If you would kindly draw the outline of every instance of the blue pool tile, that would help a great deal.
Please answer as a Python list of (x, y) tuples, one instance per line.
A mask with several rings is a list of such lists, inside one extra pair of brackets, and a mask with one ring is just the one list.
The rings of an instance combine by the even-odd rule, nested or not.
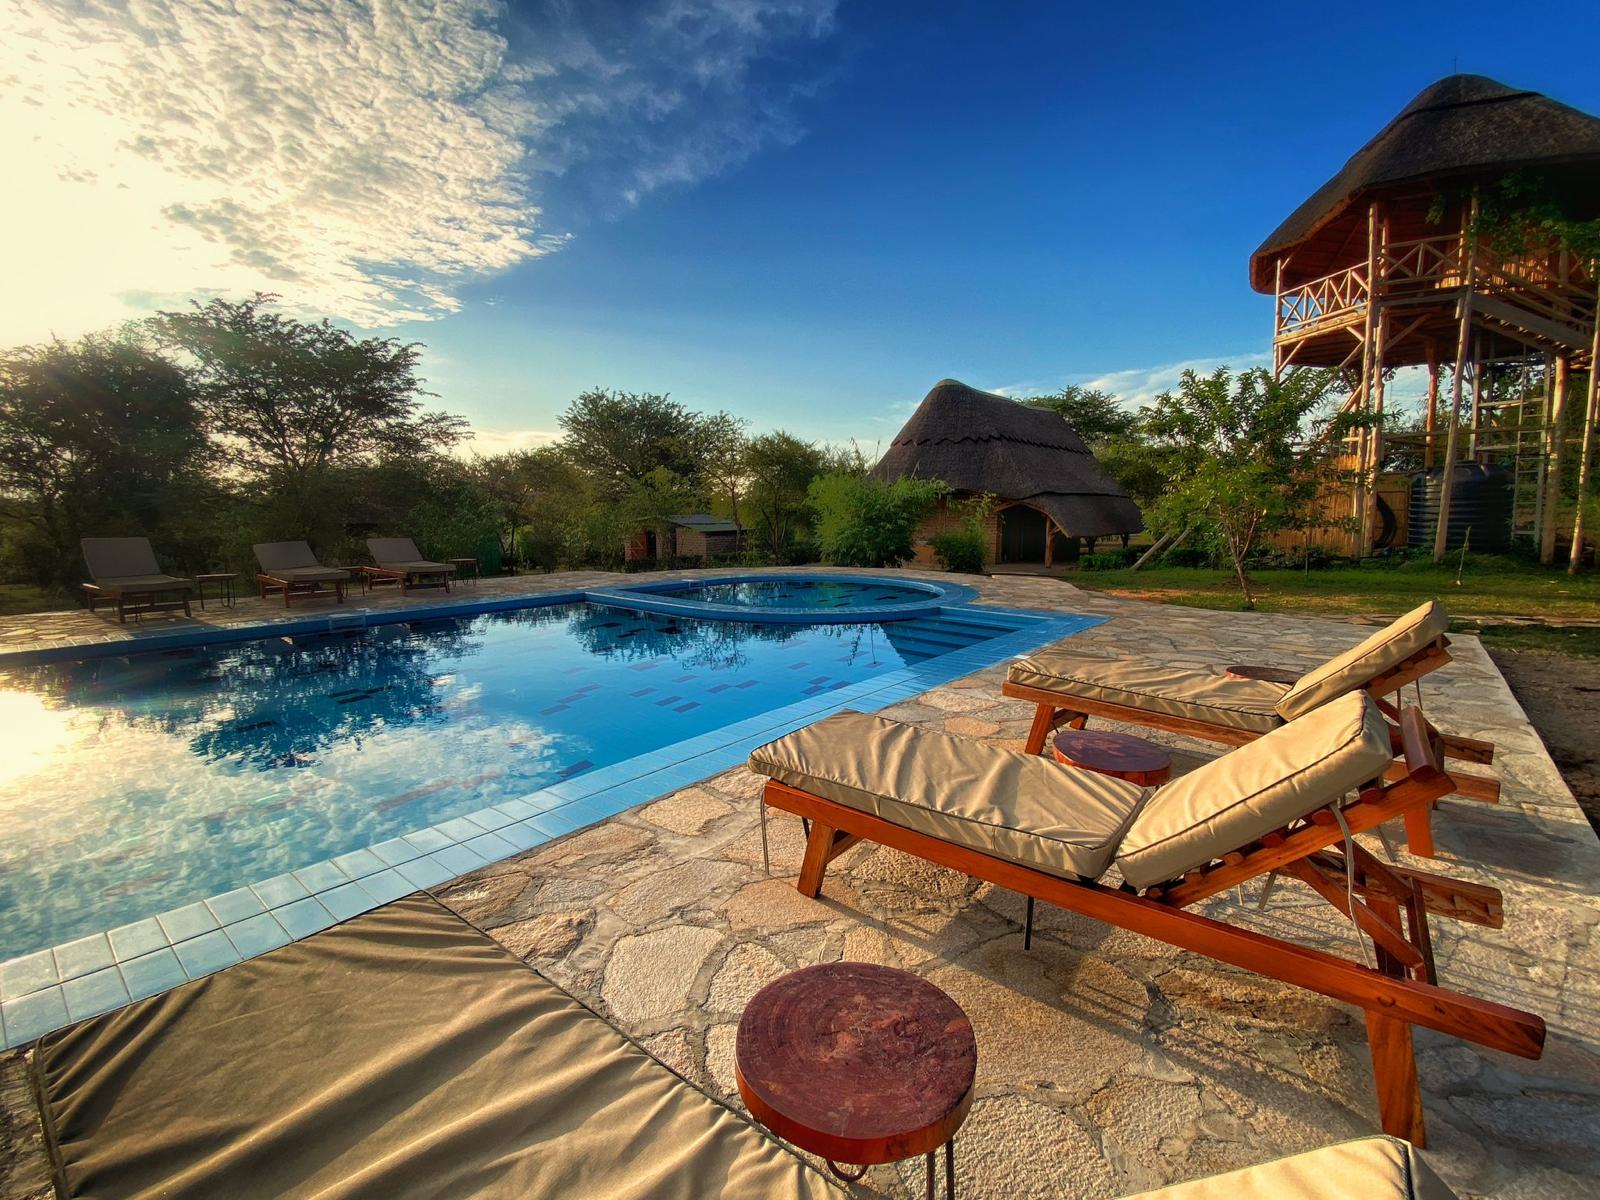
[(108, 936), (114, 956), (119, 963), (158, 951), (168, 945), (168, 940), (159, 923), (153, 917), (111, 930)]
[(161, 914), (157, 918), (168, 939), (174, 944), (219, 928), (219, 924), (203, 902), (195, 903)]
[(335, 918), (317, 898), (308, 897), (272, 910), (272, 915), (290, 937), (298, 940), (335, 924)]
[[(485, 832), (491, 832), (499, 829), (512, 822), (513, 818), (494, 807), (489, 807), (466, 814), (465, 819), (477, 825)], [(472, 839), (468, 837), (460, 840), (467, 841)]]
[(297, 880), (303, 884), (310, 893), (317, 894), (348, 882), (348, 878), (331, 862), (324, 861), (291, 872)]
[(337, 856), (331, 860), (335, 866), (351, 879), (359, 879), (382, 870), (389, 864), (369, 850), (361, 849)]
[(95, 934), (54, 948), (58, 976), (63, 982), (101, 970), (114, 965), (114, 956), (106, 934)]
[[(451, 841), (458, 843), (465, 842), (485, 832), (484, 828), (464, 817), (457, 817), (440, 823), (435, 827), (436, 831)], [(432, 849), (443, 849), (445, 846), (437, 846)]]
[(252, 889), (267, 909), (273, 909), (303, 898), (310, 894), (307, 888), (291, 874), (286, 873), (253, 885)]
[(495, 862), (516, 853), (518, 849), (513, 843), (496, 833), (486, 833), (463, 844), (464, 847), (481, 856), (488, 862)]
[(130, 997), (121, 975), (114, 965), (66, 982), (62, 987), (63, 996), (71, 1019), (75, 1021), (98, 1015), (130, 1003)]
[(328, 891), (319, 893), (317, 898), (337, 920), (344, 921), (374, 906), (373, 898), (357, 883), (351, 882)]
[(396, 837), (379, 843), (371, 848), (372, 852), (388, 866), (393, 867), (417, 858), (422, 852), (403, 838)]
[(59, 978), (53, 954), (47, 949), (13, 959), (0, 965), (0, 999), (10, 999), (23, 996), (56, 984)]
[(525, 800), (521, 799), (510, 799), (499, 801), (491, 807), (508, 818), (507, 824), (525, 820), (539, 810)]
[(463, 845), (448, 846), (428, 857), (434, 861), (450, 869), (452, 877), (468, 873), (486, 864), (488, 860)]
[(8, 1048), (25, 1045), (43, 1034), (67, 1024), (70, 1019), (61, 987), (52, 986), (12, 1000), (7, 1000), (1, 1006)]
[(388, 869), (373, 875), (365, 877), (360, 881), (362, 887), (377, 904), (385, 904), (415, 891), (415, 887), (397, 869)]
[(243, 958), (249, 958), (287, 944), (290, 940), (289, 936), (270, 913), (264, 912), (226, 926), (223, 931)]
[(433, 828), (426, 828), (403, 835), (404, 839), (423, 854), (428, 854), (445, 848), (453, 844), (452, 839)]
[(240, 961), (239, 953), (221, 929), (214, 930), (174, 944), (173, 949), (189, 978), (197, 979)]
[(530, 825), (524, 822), (518, 822), (499, 831), (499, 836), (511, 843), (519, 852), (530, 849), (548, 840), (546, 836)]
[(151, 953), (132, 958), (118, 965), (131, 1000), (139, 1000), (159, 993), (188, 981), (182, 966), (171, 948), (164, 947)]
[(225, 926), (265, 912), (265, 907), (254, 891), (247, 887), (235, 890), (209, 899), (206, 904), (219, 924)]
[(421, 889), (431, 888), (452, 878), (454, 874), (450, 869), (427, 856), (407, 863), (395, 869), (416, 888)]
[(581, 827), (589, 822), (576, 819), (570, 811), (574, 805), (570, 803), (560, 808), (536, 815), (525, 823), (548, 838), (556, 838)]

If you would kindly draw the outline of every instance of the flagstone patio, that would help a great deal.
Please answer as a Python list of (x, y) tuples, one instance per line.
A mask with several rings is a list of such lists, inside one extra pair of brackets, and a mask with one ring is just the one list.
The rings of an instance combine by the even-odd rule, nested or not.
[[(962, 1196), (1112, 1197), (1371, 1132), (1377, 1127), (1362, 1021), (1354, 1009), (1042, 906), (1031, 951), (1022, 950), (1020, 897), (889, 850), (860, 845), (837, 862), (818, 902), (793, 889), (801, 842), (798, 820), (771, 816), (772, 875), (762, 871), (756, 776), (739, 768), (438, 888), (441, 899), (604, 1013), (682, 1075), (737, 1104), (731, 1060), (738, 1015), (753, 991), (785, 969), (845, 957), (902, 966), (944, 987), (972, 1016), (979, 1044), (978, 1099), (956, 1145)], [(1416, 1030), (1432, 1165), (1465, 1197), (1574, 1197), (1592, 1195), (1600, 1167), (1599, 843), (1496, 669), (1474, 637), (1455, 638), (1456, 661), (1423, 686), (1429, 718), (1455, 733), (1494, 740), (1505, 797), (1498, 806), (1447, 800), (1435, 823), (1441, 859), (1431, 868), (1502, 888), (1506, 898), (1503, 930), (1435, 922), (1440, 979), (1454, 988), (1540, 1013), (1550, 1025), (1545, 1057), (1533, 1063)], [(1164, 607), (1088, 593), (1052, 579), (1007, 577), (975, 581), (989, 603), (1105, 614), (1112, 619), (1071, 639), (1073, 646), (1219, 668), (1235, 661), (1310, 666), (1364, 635), (1345, 622)], [(1031, 708), (999, 697), (1003, 668), (993, 668), (888, 709), (884, 715), (999, 744), (1021, 745)], [(1298, 884), (1283, 884), (1257, 912), (1258, 889), (1211, 903), (1229, 919), (1354, 956), (1351, 928)], [(44, 1170), (17, 1054), (0, 1065), (0, 1198), (44, 1196)], [(862, 1183), (872, 1195), (920, 1196), (920, 1173), (875, 1167)], [(534, 581), (540, 591), (614, 578), (553, 576)], [(1189, 765), (1217, 750), (1169, 738)], [(505, 591), (519, 581), (484, 581), (484, 590)]]

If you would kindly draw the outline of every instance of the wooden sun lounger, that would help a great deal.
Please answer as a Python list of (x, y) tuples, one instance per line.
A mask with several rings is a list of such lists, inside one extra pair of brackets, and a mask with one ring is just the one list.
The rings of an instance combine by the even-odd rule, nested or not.
[(329, 588), (337, 603), (343, 603), (350, 574), (346, 569), (325, 567), (317, 559), (306, 540), (284, 542), (256, 544), (253, 548), (261, 569), (255, 576), (260, 596), (264, 601), (269, 591), (281, 591), (285, 608), (290, 607), (292, 597), (313, 598), (325, 587)]
[(181, 610), (186, 617), (193, 617), (189, 597), (194, 591), (193, 580), (168, 575), (162, 572), (148, 539), (141, 537), (97, 537), (81, 539), (81, 549), (92, 581), (81, 584), (89, 611), (94, 612), (100, 603), (115, 604), (119, 622), (126, 623), (127, 615)]
[(442, 587), (448, 594), (451, 578), (458, 572), (455, 564), (434, 562), (423, 557), (411, 538), (372, 538), (366, 542), (376, 565), (357, 568), (368, 585), (394, 584), (404, 596), (413, 588)]
[[(1037, 706), (1024, 749), (1031, 754), (1042, 753), (1052, 732), (1063, 726), (1082, 730), (1091, 716), (1174, 733), (1229, 746), (1244, 745), (1262, 735), (1258, 732), (1214, 722), (1022, 683), (1009, 678), (1002, 687), (1003, 696), (1029, 701)], [(1390, 778), (1404, 778), (1398, 708), (1391, 699), (1404, 688), (1452, 661), (1448, 638), (1441, 635), (1391, 669), (1372, 677), (1363, 689), (1390, 721), (1397, 757)], [(1408, 850), (1420, 857), (1436, 857), (1431, 824), (1432, 806), (1410, 809), (1404, 820)], [(1436, 742), (1443, 756), (1483, 765), (1492, 762), (1495, 748), (1493, 743), (1437, 733)], [(1502, 789), (1499, 780), (1467, 772), (1451, 771), (1452, 793), (1463, 798), (1489, 803), (1498, 803)]]
[[(1159, 886), (1135, 889), (1057, 875), (954, 842), (770, 778), (764, 789), (764, 803), (810, 822), (797, 889), (809, 898), (819, 895), (828, 863), (860, 840), (882, 844), (1019, 893), (1047, 903), (1357, 1006), (1364, 1010), (1382, 1128), (1421, 1147), (1426, 1139), (1412, 1040), (1412, 1026), (1421, 1026), (1529, 1059), (1541, 1056), (1546, 1026), (1536, 1015), (1448, 990), (1438, 985), (1428, 926), (1429, 913), (1495, 928), (1502, 926), (1502, 898), (1496, 889), (1384, 864), (1350, 840), (1356, 900), (1353, 910), (1346, 897), (1344, 834), (1329, 809), (1267, 834)], [(1375, 949), (1376, 968), (1188, 911), (1196, 903), (1274, 871), (1298, 878), (1358, 924)], [(1415, 709), (1398, 718), (1405, 768), (1401, 777), (1370, 784), (1340, 810), (1352, 834), (1373, 830), (1386, 821), (1424, 810), (1452, 790), (1451, 778), (1440, 769), (1434, 732)], [(752, 767), (772, 775), (756, 761), (768, 746), (752, 755)]]

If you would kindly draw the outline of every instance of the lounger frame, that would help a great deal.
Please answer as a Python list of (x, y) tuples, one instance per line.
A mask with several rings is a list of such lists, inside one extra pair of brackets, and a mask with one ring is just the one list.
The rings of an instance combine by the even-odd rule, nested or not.
[(285, 608), (291, 607), (291, 598), (297, 596), (304, 599), (317, 597), (324, 586), (330, 587), (336, 603), (344, 603), (348, 579), (310, 580), (292, 580), (263, 572), (255, 575), (260, 598), (264, 601), (270, 591), (281, 591)]
[(137, 617), (147, 613), (181, 610), (186, 617), (192, 617), (190, 597), (193, 591), (192, 582), (184, 581), (163, 587), (153, 587), (124, 591), (111, 586), (87, 582), (80, 585), (84, 591), (88, 610), (92, 614), (99, 604), (115, 604), (119, 622), (126, 623), (127, 615), (131, 613)]
[[(1285, 828), (1167, 884), (1139, 891), (1060, 877), (936, 838), (771, 779), (764, 788), (764, 803), (810, 822), (797, 887), (804, 896), (817, 897), (829, 862), (861, 840), (885, 845), (1047, 903), (1363, 1008), (1383, 1130), (1424, 1146), (1425, 1132), (1411, 1029), (1419, 1025), (1530, 1059), (1541, 1056), (1546, 1028), (1540, 1016), (1438, 987), (1428, 928), (1429, 913), (1498, 928), (1503, 918), (1499, 891), (1419, 871), (1384, 865), (1357, 846), (1353, 866), (1357, 897), (1353, 910), (1346, 899), (1343, 832), (1327, 809), (1294, 828)], [(1290, 873), (1358, 922), (1376, 949), (1376, 968), (1186, 910), (1189, 905), (1270, 872)], [(1440, 769), (1434, 732), (1414, 709), (1399, 720), (1406, 765), (1404, 778), (1371, 784), (1340, 812), (1353, 834), (1427, 807), (1451, 791), (1451, 778)]]
[[(1244, 745), (1263, 735), (1257, 732), (1006, 681), (1001, 687), (1003, 696), (1035, 703), (1037, 708), (1024, 749), (1031, 754), (1041, 753), (1051, 733), (1060, 726), (1082, 729), (1090, 716), (1166, 731), (1230, 746)], [(1386, 698), (1452, 661), (1448, 638), (1441, 636), (1388, 671), (1373, 678), (1363, 689), (1390, 721), (1397, 750), (1397, 762), (1390, 778), (1403, 777), (1406, 769), (1400, 759), (1399, 710)], [(1435, 858), (1430, 806), (1410, 810), (1405, 819), (1408, 849), (1418, 857)], [(1477, 763), (1491, 763), (1495, 749), (1492, 743), (1440, 734), (1437, 740), (1445, 757)], [(1500, 783), (1497, 779), (1468, 773), (1452, 772), (1453, 791), (1461, 797), (1495, 804), (1500, 799)]]
[(354, 569), (361, 575), (367, 587), (374, 587), (390, 584), (396, 585), (403, 596), (413, 589), (440, 587), (449, 593), (451, 577), (456, 573), (452, 565), (448, 570), (430, 571), (414, 571), (387, 568), (380, 566), (359, 566)]

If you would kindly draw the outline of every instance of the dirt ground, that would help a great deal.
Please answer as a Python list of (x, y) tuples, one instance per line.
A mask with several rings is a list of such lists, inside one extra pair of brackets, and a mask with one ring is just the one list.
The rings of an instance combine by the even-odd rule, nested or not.
[(1600, 659), (1529, 650), (1510, 650), (1490, 646), (1488, 650), (1548, 748), (1550, 754), (1596, 831), (1600, 834)]

